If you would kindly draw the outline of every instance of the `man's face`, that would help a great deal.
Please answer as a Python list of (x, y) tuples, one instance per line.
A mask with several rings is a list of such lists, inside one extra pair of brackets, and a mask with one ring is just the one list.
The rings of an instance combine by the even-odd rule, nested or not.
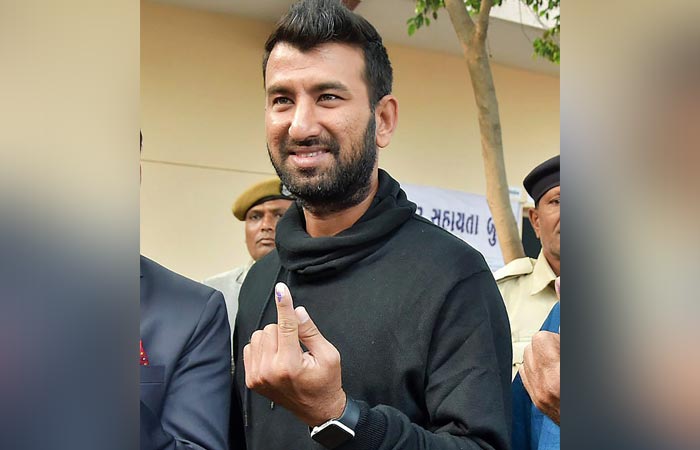
[(530, 220), (537, 235), (541, 242), (543, 251), (549, 261), (560, 261), (560, 185), (546, 192), (540, 199), (537, 207), (530, 210)]
[(324, 206), (328, 211), (344, 209), (362, 201), (368, 192), (371, 177), (376, 169), (377, 155), (374, 114), (370, 107), (367, 85), (364, 79), (364, 57), (361, 50), (344, 44), (328, 43), (303, 52), (285, 43), (279, 43), (273, 49), (268, 60), (266, 71), (266, 129), (268, 149), (272, 163), (283, 182), (305, 205)]
[(271, 251), (275, 246), (275, 231), (278, 220), (282, 217), (291, 204), (292, 200), (279, 199), (267, 201), (261, 204), (254, 206), (247, 211), (245, 218), (245, 232), (247, 248), (253, 260), (257, 261)]

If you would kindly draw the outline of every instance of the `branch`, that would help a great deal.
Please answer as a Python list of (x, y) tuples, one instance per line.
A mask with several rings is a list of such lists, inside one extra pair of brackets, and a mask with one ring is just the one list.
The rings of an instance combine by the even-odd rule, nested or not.
[(493, 0), (482, 0), (480, 9), (478, 14), (477, 23), (477, 28), (476, 32), (479, 39), (484, 40), (486, 39), (489, 24), (490, 12), (493, 6), (494, 2)]
[(471, 39), (476, 30), (476, 27), (468, 12), (463, 0), (445, 0), (445, 7), (447, 10), (454, 29), (459, 39), (465, 54), (466, 55)]

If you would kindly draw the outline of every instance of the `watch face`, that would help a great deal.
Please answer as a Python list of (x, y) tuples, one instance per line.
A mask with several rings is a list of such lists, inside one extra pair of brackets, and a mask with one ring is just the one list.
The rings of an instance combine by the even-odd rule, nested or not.
[(335, 421), (330, 421), (322, 426), (322, 428), (317, 428), (312, 435), (312, 439), (328, 449), (333, 449), (339, 446), (353, 437), (354, 437), (354, 432), (350, 429), (339, 422)]

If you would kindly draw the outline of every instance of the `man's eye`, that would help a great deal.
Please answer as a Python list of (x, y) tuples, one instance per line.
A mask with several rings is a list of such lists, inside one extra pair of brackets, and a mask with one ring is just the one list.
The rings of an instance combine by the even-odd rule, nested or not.
[(261, 219), (261, 216), (257, 214), (254, 214), (250, 216), (250, 220), (256, 221)]
[(272, 104), (275, 105), (280, 105), (291, 104), (292, 102), (289, 98), (285, 97), (277, 97), (272, 100)]
[(552, 204), (559, 205), (560, 203), (560, 198), (554, 198), (556, 199), (552, 199), (550, 203)]
[(331, 101), (340, 99), (341, 98), (337, 96), (332, 94), (323, 94), (319, 97), (319, 101)]

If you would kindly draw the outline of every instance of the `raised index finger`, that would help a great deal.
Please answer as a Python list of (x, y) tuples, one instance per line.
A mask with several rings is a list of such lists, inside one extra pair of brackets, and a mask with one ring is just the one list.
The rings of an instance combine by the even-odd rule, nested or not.
[(301, 353), (301, 347), (299, 342), (298, 329), (298, 320), (294, 310), (293, 303), (290, 292), (286, 285), (280, 282), (275, 285), (275, 301), (277, 310), (278, 338), (278, 352), (292, 351), (293, 352)]

